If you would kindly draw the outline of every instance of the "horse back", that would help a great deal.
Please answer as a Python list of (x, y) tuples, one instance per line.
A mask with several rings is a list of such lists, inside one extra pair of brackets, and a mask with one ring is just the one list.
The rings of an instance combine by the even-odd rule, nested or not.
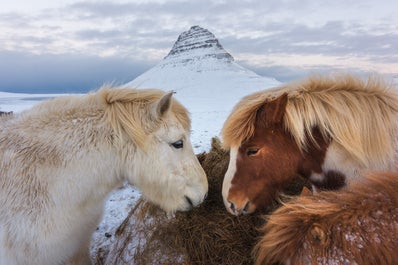
[(366, 176), (359, 182), (344, 190), (322, 192), (312, 195), (298, 197), (287, 203), (268, 217), (268, 222), (261, 229), (265, 234), (255, 247), (255, 252), (257, 256), (257, 264), (270, 264), (276, 262), (298, 264), (398, 264), (398, 254), (396, 250), (398, 246), (398, 173), (374, 173)]

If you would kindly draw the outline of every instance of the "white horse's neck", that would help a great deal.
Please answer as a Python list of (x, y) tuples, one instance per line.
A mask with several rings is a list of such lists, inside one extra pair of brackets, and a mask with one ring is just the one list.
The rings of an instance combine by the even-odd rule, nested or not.
[[(12, 131), (21, 126), (26, 128), (26, 140), (23, 135), (14, 142), (26, 143), (26, 149), (30, 150), (32, 162), (28, 173), (33, 176), (42, 187), (47, 187), (48, 196), (61, 203), (63, 199), (83, 204), (87, 201), (103, 200), (110, 191), (122, 182), (120, 174), (116, 169), (118, 167), (115, 148), (112, 139), (112, 130), (104, 117), (104, 111), (101, 105), (91, 96), (80, 98), (55, 99), (60, 102), (47, 102), (21, 114), (15, 121), (15, 129), (12, 124), (8, 129)], [(26, 164), (22, 160), (20, 164)], [(42, 115), (43, 110), (46, 114)]]
[(117, 163), (110, 153), (102, 152), (94, 152), (81, 153), (82, 156), (78, 156), (69, 163), (63, 170), (65, 172), (59, 172), (59, 178), (54, 185), (52, 191), (55, 198), (62, 202), (62, 200), (67, 199), (76, 203), (95, 203), (102, 202), (110, 192), (123, 182), (119, 173), (115, 167)]

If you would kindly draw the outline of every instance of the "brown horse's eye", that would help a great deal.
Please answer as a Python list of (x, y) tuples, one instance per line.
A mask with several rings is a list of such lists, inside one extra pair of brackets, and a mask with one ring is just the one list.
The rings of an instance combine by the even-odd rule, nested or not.
[(256, 155), (258, 153), (259, 149), (252, 148), (254, 149), (248, 149), (247, 151), (247, 155), (250, 156)]

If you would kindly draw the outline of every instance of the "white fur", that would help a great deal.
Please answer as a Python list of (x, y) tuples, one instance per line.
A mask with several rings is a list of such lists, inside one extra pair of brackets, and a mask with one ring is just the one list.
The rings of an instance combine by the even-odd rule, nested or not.
[(228, 196), (231, 185), (231, 182), (236, 172), (236, 163), (238, 151), (238, 147), (232, 147), (230, 150), (230, 159), (227, 171), (224, 177), (222, 189), (222, 193), (224, 204), (226, 208), (231, 214), (235, 214), (230, 207), (230, 202), (228, 202)]
[[(327, 172), (331, 170), (339, 172), (343, 174), (346, 178), (346, 183), (349, 187), (353, 182), (358, 180), (361, 176), (365, 175), (370, 172), (375, 171), (393, 171), (398, 169), (398, 165), (392, 162), (387, 165), (382, 164), (372, 163), (371, 165), (365, 166), (358, 161), (352, 158), (347, 152), (347, 151), (334, 141), (332, 141), (327, 150), (322, 168), (323, 172)], [(314, 173), (310, 176), (310, 180), (318, 181), (322, 181), (325, 177), (323, 173), (320, 174)], [(398, 161), (398, 159), (395, 160)]]
[[(113, 130), (104, 119), (100, 101), (74, 98), (65, 102), (58, 100), (56, 104), (47, 102), (12, 118), (0, 119), (0, 265), (43, 265), (90, 264), (89, 247), (91, 236), (102, 216), (104, 202), (109, 192), (120, 185), (125, 180), (141, 189), (144, 196), (169, 212), (181, 210), (189, 210), (191, 206), (184, 196), (190, 197), (194, 206), (202, 202), (208, 189), (206, 175), (193, 152), (189, 139), (189, 135), (170, 110), (162, 117), (163, 125), (148, 137), (149, 141), (146, 151), (142, 150), (126, 138), (122, 147), (112, 137)], [(174, 149), (170, 144), (180, 139), (184, 139), (184, 148)], [(75, 109), (76, 101), (83, 103)]]

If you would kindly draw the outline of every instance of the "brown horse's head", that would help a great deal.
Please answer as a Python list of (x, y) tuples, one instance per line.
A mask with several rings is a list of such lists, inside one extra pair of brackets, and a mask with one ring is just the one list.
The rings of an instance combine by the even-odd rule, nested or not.
[(296, 173), (300, 159), (300, 151), (292, 138), (285, 130), (282, 123), (284, 113), (287, 101), (287, 93), (278, 98), (265, 104), (257, 110), (253, 135), (237, 147), (231, 147), (230, 154), (230, 163), (224, 179), (223, 188), (223, 196), (226, 207), (231, 213), (236, 215), (250, 213), (256, 209), (265, 210), (266, 206), (272, 201), (276, 194)]
[(373, 78), (365, 81), (357, 77), (348, 75), (334, 78), (326, 77), (311, 77), (300, 82), (295, 82), (275, 88), (257, 92), (242, 99), (234, 108), (225, 123), (222, 131), (223, 145), (230, 150), (230, 161), (223, 185), (223, 199), (228, 211), (236, 215), (253, 212), (256, 208), (264, 212), (281, 191), (290, 185), (295, 176), (299, 175), (307, 179), (316, 187), (322, 189), (337, 189), (357, 178), (362, 171), (396, 169), (397, 124), (398, 96), (395, 89)]
[(327, 144), (323, 139), (322, 135), (315, 129), (312, 134), (317, 143), (309, 146), (307, 151), (303, 152), (299, 147), (292, 136), (284, 126), (283, 120), (288, 99), (288, 95), (285, 93), (280, 96), (263, 104), (256, 112), (254, 123), (254, 129), (252, 135), (245, 140), (238, 146), (231, 146), (230, 151), (230, 163), (224, 179), (223, 187), (222, 191), (225, 205), (228, 211), (235, 215), (253, 213), (256, 209), (263, 212), (271, 205), (279, 193), (289, 186), (289, 185), (297, 174), (307, 176), (313, 172), (322, 173), (321, 165), (327, 148)]

